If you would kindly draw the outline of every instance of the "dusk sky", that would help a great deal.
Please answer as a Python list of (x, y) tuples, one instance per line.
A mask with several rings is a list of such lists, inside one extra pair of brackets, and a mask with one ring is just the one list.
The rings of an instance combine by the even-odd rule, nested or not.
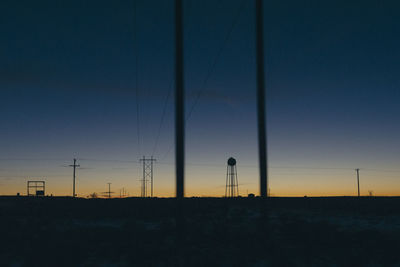
[[(77, 195), (81, 196), (106, 191), (108, 181), (116, 194), (123, 187), (133, 196), (140, 196), (141, 166), (138, 159), (143, 156), (156, 158), (154, 182), (156, 196), (173, 196), (175, 192), (174, 145), (174, 24), (173, 1), (135, 1), (125, 1), (83, 0), (53, 1), (3, 0), (0, 4), (0, 82), (1, 95), (0, 116), (0, 194), (25, 194), (27, 180), (46, 180), (46, 194), (72, 195), (72, 170), (69, 166), (75, 156), (82, 168), (77, 170)], [(353, 195), (357, 193), (355, 168), (361, 168), (361, 194), (366, 195), (370, 189), (377, 195), (399, 195), (400, 191), (400, 50), (400, 22), (397, 1), (265, 1), (265, 50), (268, 128), (269, 184), (272, 196)], [(184, 0), (184, 36), (186, 108), (186, 196), (223, 196), (225, 188), (226, 160), (231, 156), (236, 157), (240, 194), (259, 193), (256, 107), (255, 8), (252, 1), (238, 0)]]

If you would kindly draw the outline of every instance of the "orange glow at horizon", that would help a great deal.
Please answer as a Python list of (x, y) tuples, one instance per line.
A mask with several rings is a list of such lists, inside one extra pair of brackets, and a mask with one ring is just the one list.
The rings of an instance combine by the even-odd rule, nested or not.
[[(271, 176), (269, 184), (271, 196), (291, 197), (314, 196), (357, 196), (357, 185), (355, 179), (330, 176), (322, 180), (298, 175), (287, 177), (275, 176)], [(185, 194), (186, 197), (223, 197), (225, 193), (225, 187), (224, 182), (219, 176), (219, 181), (217, 187), (212, 182), (197, 180), (190, 176), (190, 179), (186, 179)], [(399, 196), (400, 192), (394, 181), (383, 183), (374, 183), (377, 177), (364, 177), (360, 182), (361, 195), (365, 196), (369, 195), (370, 190), (374, 196)], [(105, 195), (108, 190), (105, 180), (95, 184), (91, 181), (78, 181), (76, 189), (78, 197), (86, 197), (95, 192), (99, 196)], [(45, 179), (46, 183), (46, 195), (61, 196), (72, 196), (72, 179), (64, 181)], [(19, 193), (26, 196), (26, 181), (29, 179), (20, 179), (18, 180), (9, 180), (3, 181), (0, 190), (0, 195), (15, 195)], [(154, 197), (175, 197), (175, 180), (170, 178), (168, 181), (159, 181), (155, 182)], [(122, 187), (128, 193), (130, 197), (140, 197), (140, 183), (132, 184), (132, 183), (127, 186), (120, 182), (115, 182), (111, 184), (112, 197), (119, 197)], [(245, 180), (243, 184), (239, 181), (239, 192), (241, 196), (246, 196), (251, 193), (259, 196), (258, 179), (256, 176), (251, 179), (242, 179)], [(249, 180), (253, 183), (245, 183)]]

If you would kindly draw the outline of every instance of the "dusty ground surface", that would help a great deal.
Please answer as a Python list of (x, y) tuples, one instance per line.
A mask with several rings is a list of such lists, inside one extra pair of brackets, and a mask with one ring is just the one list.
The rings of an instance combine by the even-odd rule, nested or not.
[(400, 198), (271, 198), (265, 206), (266, 217), (262, 216), (260, 200), (243, 198), (234, 200), (211, 198), (196, 198), (186, 199), (184, 204), (185, 218), (184, 229), (180, 229), (183, 237), (181, 241), (177, 241), (178, 232), (175, 221), (176, 207), (175, 199), (95, 199), (0, 197), (0, 239), (0, 266), (176, 266), (180, 264), (184, 266), (400, 266)]

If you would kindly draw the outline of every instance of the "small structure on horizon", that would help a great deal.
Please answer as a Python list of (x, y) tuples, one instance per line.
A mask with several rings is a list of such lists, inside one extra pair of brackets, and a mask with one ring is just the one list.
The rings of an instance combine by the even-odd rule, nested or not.
[(104, 196), (110, 199), (111, 198), (111, 194), (115, 193), (111, 191), (111, 183), (107, 183), (108, 185), (108, 191), (106, 192), (102, 192), (103, 196)]
[(236, 160), (232, 157), (230, 157), (227, 162), (227, 169), (226, 180), (225, 197), (238, 197), (239, 195), (238, 182), (237, 175)]
[(45, 181), (28, 181), (27, 184), (27, 196), (45, 196)]

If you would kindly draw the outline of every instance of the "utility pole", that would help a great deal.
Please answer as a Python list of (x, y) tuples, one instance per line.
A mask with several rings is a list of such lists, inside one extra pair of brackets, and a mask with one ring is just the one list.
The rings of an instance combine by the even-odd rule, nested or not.
[(126, 191), (124, 187), (121, 189), (120, 190), (120, 198), (127, 196), (126, 195)]
[(360, 169), (358, 167), (356, 170), (357, 177), (357, 181), (358, 193), (358, 197), (360, 197), (360, 192), (359, 177), (359, 173)]
[(184, 138), (185, 140), (184, 131), (184, 61), (184, 54), (183, 47), (184, 49), (183, 38), (183, 0), (175, 0), (175, 76), (175, 87), (176, 85), (175, 94), (175, 138), (176, 170), (176, 197), (179, 202), (184, 198)]
[(77, 165), (76, 162), (77, 161), (74, 157), (73, 161), (73, 165), (69, 165), (69, 167), (73, 167), (73, 197), (76, 197), (75, 188), (76, 172), (76, 168), (81, 166), (79, 165)]
[(176, 216), (177, 238), (177, 247), (178, 257), (181, 261), (176, 265), (180, 266), (184, 266), (183, 261), (185, 223), (183, 203), (185, 194), (184, 193), (184, 164), (185, 155), (184, 157), (185, 148), (184, 103), (184, 46), (183, 37), (184, 33), (183, 16), (183, 0), (175, 0), (175, 157), (176, 179), (176, 195), (177, 205)]
[(111, 198), (111, 186), (110, 188), (111, 183), (107, 183), (108, 185), (109, 190), (108, 191), (108, 198)]
[(141, 197), (147, 197), (147, 183), (148, 179), (150, 179), (151, 185), (151, 197), (153, 197), (153, 162), (155, 162), (157, 160), (152, 157), (150, 158), (146, 158), (144, 155), (142, 159), (139, 161), (143, 163), (143, 175), (142, 184)]
[(263, 28), (263, 0), (256, 0), (256, 6), (255, 4), (256, 12), (256, 57), (257, 67), (256, 71), (257, 77), (257, 103), (258, 135), (259, 157), (260, 179), (260, 192), (261, 198), (266, 198), (267, 196), (268, 181), (267, 176), (267, 149), (266, 126), (266, 112), (265, 99), (264, 60), (264, 51)]

